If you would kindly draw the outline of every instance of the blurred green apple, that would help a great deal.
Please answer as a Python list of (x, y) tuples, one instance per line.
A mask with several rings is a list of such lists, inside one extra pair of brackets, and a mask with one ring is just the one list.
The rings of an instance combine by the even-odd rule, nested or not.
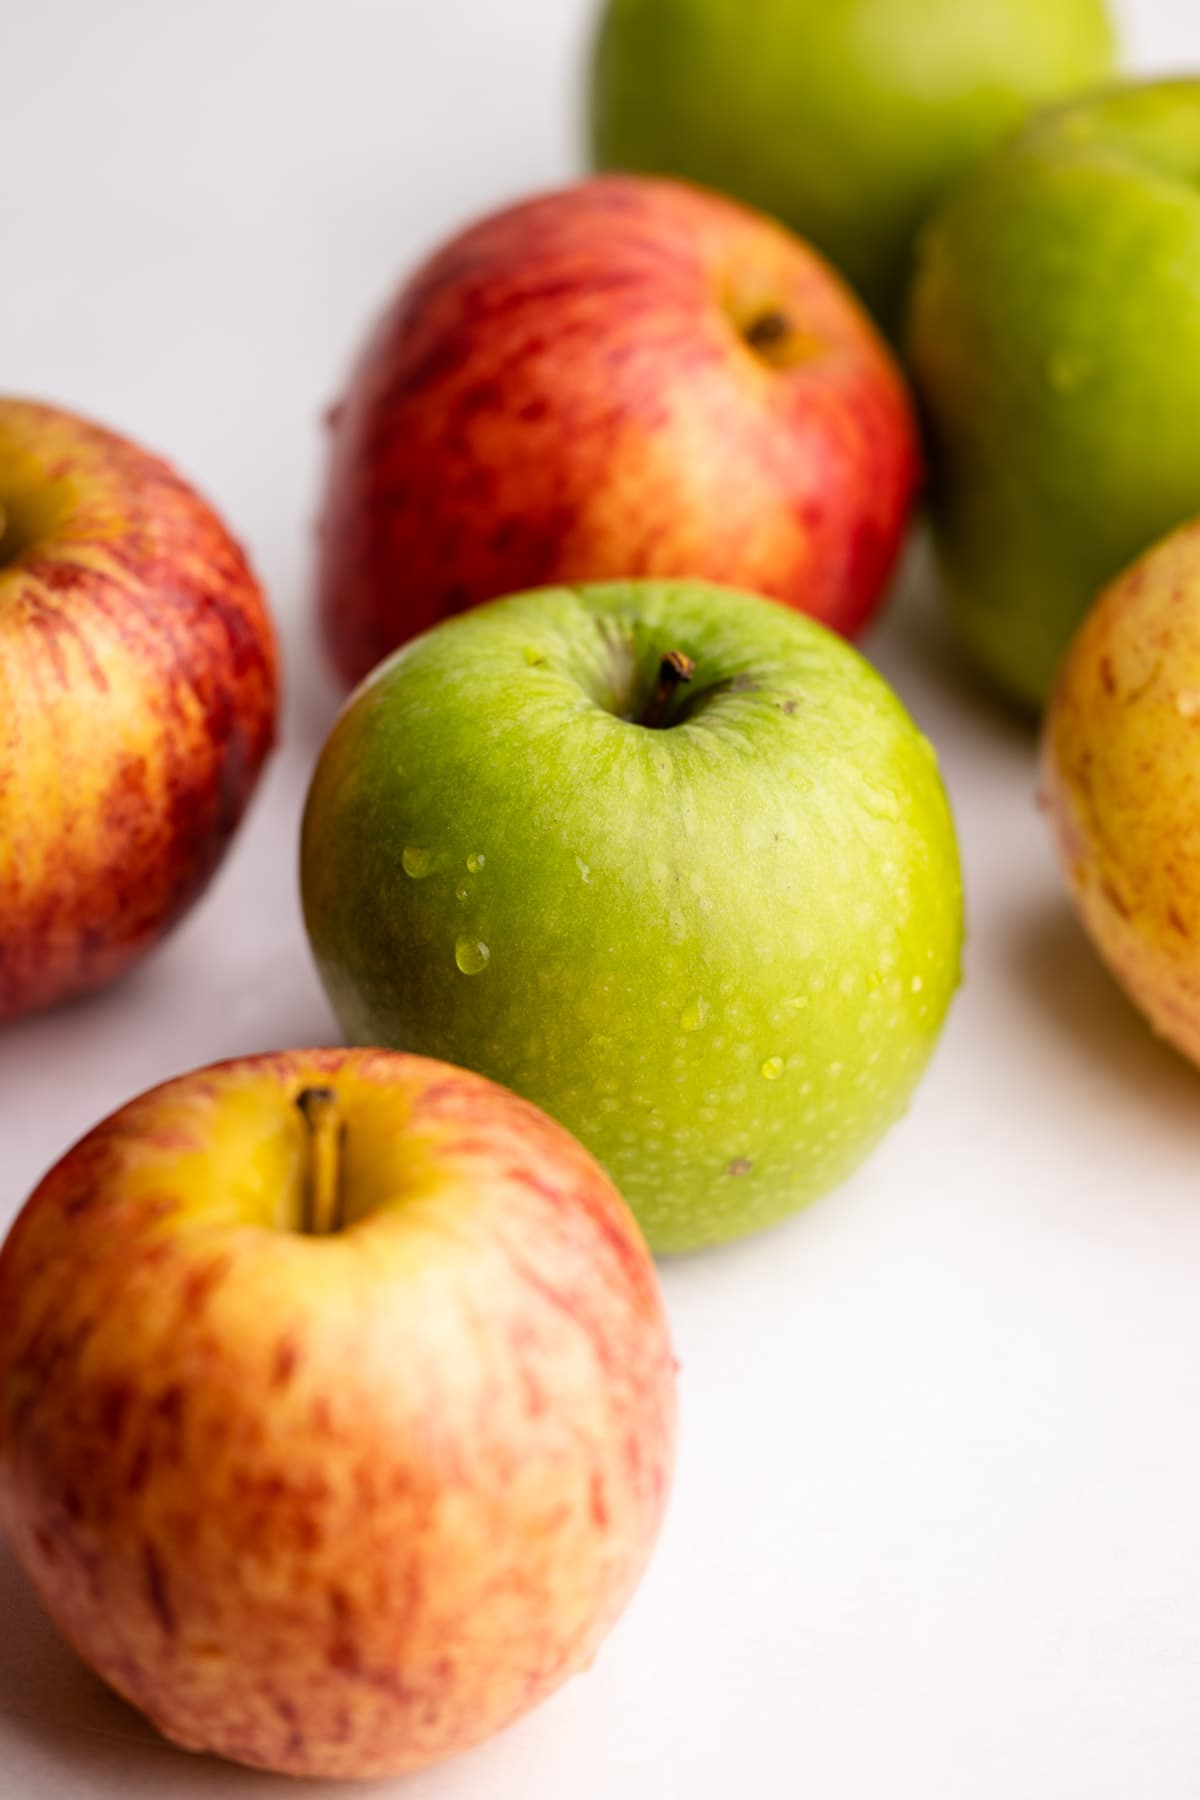
[(996, 684), (1030, 707), (1043, 702), (1067, 645), (1097, 591), (1152, 542), (1200, 508), (1200, 80), (1124, 87), (1037, 119), (965, 181), (922, 237), (909, 326), (909, 348), (928, 423), (933, 474), (932, 505), (939, 559), (963, 643)]
[(1105, 79), (1113, 64), (1113, 36), (1104, 0), (829, 0), (608, 0), (596, 42), (591, 80), (591, 140), (596, 166), (678, 174), (729, 192), (781, 218), (834, 261), (891, 330), (900, 319), (914, 233), (964, 169), (1018, 124), (1030, 108)]
[(737, 1236), (781, 1218), (849, 1174), (906, 1106), (936, 1039), (960, 971), (961, 893), (954, 830), (932, 751), (885, 682), (837, 635), (778, 604), (701, 583), (632, 582), (536, 592), (479, 608), (440, 625), (378, 668), (347, 706), (320, 758), (306, 808), (301, 866), (308, 929), (326, 987), (350, 1040), (425, 1051), (488, 1074), (547, 1108), (598, 1156), (632, 1205), (655, 1249), (682, 1249)]

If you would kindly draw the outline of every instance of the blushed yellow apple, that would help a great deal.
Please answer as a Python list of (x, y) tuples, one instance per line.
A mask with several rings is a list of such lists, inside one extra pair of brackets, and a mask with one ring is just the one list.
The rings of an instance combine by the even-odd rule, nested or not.
[(62, 1160), (26, 1204), (0, 1257), (0, 1523), (52, 1616), (88, 1663), (178, 1743), (295, 1775), (370, 1776), (426, 1764), (488, 1737), (586, 1665), (637, 1583), (661, 1521), (673, 1453), (674, 1369), (657, 1279), (636, 1225), (610, 1182), (570, 1136), (526, 1103), (473, 1074), (386, 1052), (312, 1051), (231, 1063), (173, 1081), (114, 1114)]
[(1060, 854), (1085, 926), (1112, 972), (1161, 1035), (1200, 1064), (1200, 524), (1193, 523), (1172, 534), (1120, 576), (1099, 599), (1072, 643), (1048, 709), (1043, 744), (1043, 786)]

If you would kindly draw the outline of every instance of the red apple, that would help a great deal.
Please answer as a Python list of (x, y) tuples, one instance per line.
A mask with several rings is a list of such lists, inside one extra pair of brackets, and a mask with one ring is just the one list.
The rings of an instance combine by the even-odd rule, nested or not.
[(352, 683), (395, 646), (447, 615), (502, 594), (557, 583), (630, 576), (703, 577), (771, 595), (850, 635), (878, 604), (900, 546), (918, 473), (918, 440), (907, 392), (890, 354), (850, 292), (817, 254), (776, 224), (718, 196), (668, 181), (602, 177), (495, 214), (449, 243), (404, 286), (372, 334), (332, 423), (332, 461), (321, 529), (319, 600), (324, 638), (338, 671)]
[(277, 655), (263, 597), (242, 553), (212, 509), (160, 460), (96, 425), (43, 405), (0, 397), (0, 875), (0, 1020), (97, 988), (120, 974), (166, 932), (205, 887), (243, 813), (274, 737)]
[(364, 1777), (426, 1764), (488, 1737), (586, 1665), (638, 1581), (660, 1524), (673, 1454), (674, 1369), (657, 1277), (634, 1221), (607, 1177), (564, 1130), (504, 1089), (443, 1064), (376, 1051), (306, 1051), (234, 1062), (170, 1082), (114, 1114), (62, 1160), (26, 1204), (0, 1256), (0, 1523), (52, 1616), (88, 1663), (178, 1743), (291, 1774)]

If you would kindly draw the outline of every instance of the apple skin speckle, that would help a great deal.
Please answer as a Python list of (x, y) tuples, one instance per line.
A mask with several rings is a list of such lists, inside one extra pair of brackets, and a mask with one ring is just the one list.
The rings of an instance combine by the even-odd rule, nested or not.
[[(636, 1225), (608, 1178), (567, 1134), (525, 1102), (473, 1075), (404, 1055), (327, 1050), (254, 1058), (178, 1079), (128, 1105), (69, 1152), (25, 1205), (0, 1255), (0, 1526), (62, 1632), (99, 1674), (179, 1744), (295, 1775), (362, 1778), (421, 1767), (485, 1739), (587, 1666), (636, 1585), (660, 1527), (674, 1458), (675, 1368), (657, 1277)], [(344, 1121), (344, 1229), (321, 1237), (298, 1232), (305, 1141), (295, 1096), (315, 1083), (336, 1087)]]

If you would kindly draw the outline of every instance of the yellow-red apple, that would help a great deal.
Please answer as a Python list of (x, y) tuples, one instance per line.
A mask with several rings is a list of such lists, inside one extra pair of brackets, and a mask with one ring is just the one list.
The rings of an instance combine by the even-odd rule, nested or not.
[(599, 1168), (566, 1132), (503, 1088), (439, 1063), (382, 1052), (306, 1051), (230, 1063), (170, 1082), (114, 1114), (62, 1160), (26, 1204), (0, 1257), (0, 1522), (53, 1618), (89, 1664), (179, 1743), (294, 1775), (365, 1776), (420, 1766), (488, 1737), (586, 1665), (635, 1586), (659, 1529), (673, 1456), (674, 1368), (657, 1278), (632, 1216)]
[(263, 597), (242, 553), (212, 509), (162, 461), (94, 424), (32, 402), (0, 400), (0, 1021), (96, 988), (120, 974), (166, 932), (205, 887), (241, 818), (273, 740), (277, 685), (275, 645)]
[(1158, 1032), (1194, 1061), (1200, 1064), (1200, 524), (1193, 523), (1170, 535), (1119, 577), (1098, 599), (1073, 641), (1048, 708), (1043, 745), (1043, 786), (1060, 853), (1085, 926), (1111, 970)]
[(332, 421), (332, 460), (321, 526), (319, 600), (324, 640), (342, 677), (354, 682), (391, 649), (447, 615), (493, 597), (546, 585), (632, 576), (702, 577), (773, 596), (850, 635), (878, 605), (902, 539), (918, 470), (917, 434), (903, 379), (864, 312), (827, 263), (778, 225), (726, 199), (670, 181), (598, 178), (495, 214), (451, 241), (404, 285), (371, 336)]

